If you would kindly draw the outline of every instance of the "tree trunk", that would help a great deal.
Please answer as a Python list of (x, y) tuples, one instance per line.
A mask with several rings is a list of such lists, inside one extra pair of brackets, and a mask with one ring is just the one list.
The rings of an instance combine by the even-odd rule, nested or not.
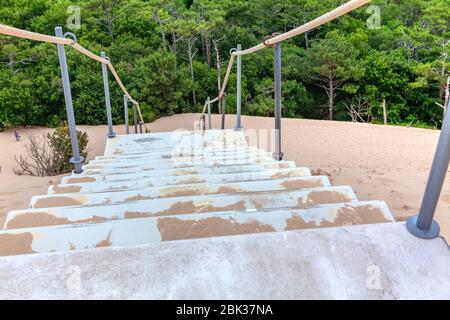
[(201, 44), (203, 56), (206, 57), (206, 46), (205, 37), (202, 33), (200, 36), (201, 40)]
[(218, 91), (218, 95), (220, 94), (221, 86), (221, 77), (220, 58), (220, 54), (218, 46), (217, 41), (213, 41), (213, 44), (216, 55), (216, 59), (217, 77)]
[(172, 51), (176, 56), (177, 50), (177, 41), (175, 32), (172, 32)]
[(444, 106), (444, 118), (448, 110), (448, 106), (450, 98), (450, 75), (447, 79), (445, 91)]
[(385, 125), (387, 125), (387, 114), (386, 99), (383, 99), (382, 105), (383, 111), (384, 126)]
[(334, 84), (334, 80), (332, 75), (330, 75), (329, 78), (329, 120), (333, 120), (334, 99), (334, 89), (335, 91)]
[(162, 40), (163, 49), (166, 50), (167, 48), (166, 39), (166, 35), (163, 29), (162, 22), (158, 14), (154, 14), (156, 15), (154, 17), (157, 22), (159, 26), (161, 36)]
[(306, 49), (309, 49), (309, 43), (308, 32), (306, 32), (304, 33), (305, 45)]
[[(188, 41), (188, 49), (189, 63), (191, 76), (191, 80), (195, 83), (195, 79), (193, 65), (193, 58), (192, 49), (193, 43), (195, 40), (191, 37)], [(196, 98), (196, 94), (195, 87), (192, 91), (192, 94), (194, 106), (198, 105), (197, 104)]]
[(442, 100), (444, 98), (445, 90), (445, 77), (446, 65), (447, 53), (443, 53), (442, 65), (439, 82), (439, 95)]
[(8, 65), (10, 69), (10, 73), (13, 74), (15, 73), (14, 66), (14, 53), (9, 53), (8, 57), (8, 61), (9, 59)]
[(108, 33), (111, 38), (113, 37), (113, 28), (114, 30), (113, 21), (112, 12), (112, 8), (109, 6), (103, 5), (105, 6), (102, 6), (104, 13), (106, 21), (106, 26)]
[(111, 38), (113, 37), (113, 23), (111, 19), (108, 19), (107, 24), (108, 32)]
[(211, 42), (209, 38), (210, 37), (206, 37), (205, 39), (206, 55), (206, 62), (207, 60), (208, 67), (211, 67)]
[[(304, 36), (305, 44), (306, 49), (309, 49), (309, 32), (304, 32)], [(305, 16), (303, 23), (304, 22), (305, 25), (307, 22), (307, 20)]]

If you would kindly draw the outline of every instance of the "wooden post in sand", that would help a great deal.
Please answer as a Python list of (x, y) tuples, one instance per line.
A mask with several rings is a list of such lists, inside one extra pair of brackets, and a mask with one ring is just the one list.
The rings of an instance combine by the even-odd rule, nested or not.
[(384, 124), (385, 125), (387, 125), (387, 112), (386, 103), (386, 99), (383, 99), (382, 106), (383, 110)]

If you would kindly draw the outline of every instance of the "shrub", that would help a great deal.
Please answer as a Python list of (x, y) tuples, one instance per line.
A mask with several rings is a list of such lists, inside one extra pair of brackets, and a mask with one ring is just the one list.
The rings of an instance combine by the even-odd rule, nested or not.
[[(72, 147), (68, 125), (66, 123), (62, 126), (57, 128), (52, 132), (45, 135), (40, 140), (33, 136), (29, 136), (29, 143), (25, 146), (26, 152), (26, 157), (20, 155), (19, 157), (15, 156), (17, 166), (14, 170), (15, 175), (48, 176), (54, 176), (72, 171), (72, 165), (69, 160), (72, 156)], [(87, 151), (88, 137), (86, 132), (77, 131), (78, 141), (81, 155), (85, 158), (87, 157)]]

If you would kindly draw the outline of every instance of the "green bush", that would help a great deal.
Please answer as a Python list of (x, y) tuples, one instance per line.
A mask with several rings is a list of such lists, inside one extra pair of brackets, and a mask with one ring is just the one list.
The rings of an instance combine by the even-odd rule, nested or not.
[[(63, 174), (72, 171), (73, 165), (69, 162), (72, 155), (72, 146), (68, 124), (64, 123), (64, 125), (55, 129), (54, 131), (43, 136), (40, 140), (33, 136), (29, 137), (29, 142), (25, 147), (27, 153), (25, 157), (22, 155), (14, 157), (18, 165), (14, 170), (15, 174), (20, 175), (43, 176), (51, 176)], [(86, 132), (77, 131), (78, 142), (81, 155), (85, 158), (87, 157), (87, 152), (88, 136)]]
[[(59, 166), (55, 168), (54, 167), (56, 174), (60, 174), (70, 172), (74, 166), (70, 162), (70, 158), (73, 156), (72, 151), (72, 145), (71, 141), (69, 128), (66, 122), (64, 125), (57, 128), (51, 133), (48, 133), (46, 137), (53, 152), (53, 156), (55, 160), (58, 160)], [(77, 131), (77, 138), (81, 156), (82, 156), (86, 159), (88, 153), (87, 152), (88, 136), (86, 132)]]

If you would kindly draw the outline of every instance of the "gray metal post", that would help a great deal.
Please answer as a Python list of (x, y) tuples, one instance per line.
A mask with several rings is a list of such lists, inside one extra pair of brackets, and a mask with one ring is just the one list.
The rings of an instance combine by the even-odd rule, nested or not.
[[(81, 164), (85, 160), (80, 154), (77, 135), (75, 118), (74, 113), (73, 106), (69, 76), (64, 45), (57, 44), (57, 46), (62, 78), (64, 95), (65, 99), (66, 109), (72, 148), (73, 157), (69, 160), (74, 166), (74, 173), (79, 174), (82, 172)], [(61, 27), (55, 27), (55, 33), (57, 37), (64, 38), (63, 32)]]
[(212, 127), (211, 118), (211, 110), (210, 97), (208, 97), (207, 100), (208, 117), (208, 128), (210, 131)]
[[(420, 209), (419, 214), (408, 218), (406, 225), (408, 230), (413, 234), (420, 238), (427, 239), (435, 238), (439, 236), (440, 228), (437, 222), (433, 219), (442, 189), (443, 184), (448, 170), (450, 158), (450, 112), (446, 112), (443, 123), (434, 158)], [(448, 105), (450, 108), (450, 100)]]
[[(102, 73), (104, 86), (105, 98), (107, 115), (108, 129), (108, 138), (112, 138), (116, 135), (113, 130), (112, 121), (111, 104), (110, 99), (110, 95), (108, 79), (108, 75), (107, 68), (106, 64), (102, 64)], [(101, 56), (103, 59), (107, 59), (105, 52), (101, 52)]]
[(281, 151), (281, 90), (281, 44), (280, 42), (274, 45), (274, 82), (275, 104), (275, 151), (273, 154), (275, 160), (281, 161), (283, 157), (283, 153)]
[(225, 122), (226, 106), (226, 93), (224, 93), (222, 99), (222, 111), (221, 128), (222, 130), (225, 129)]
[(140, 134), (144, 133), (143, 132), (142, 127), (142, 123), (143, 122), (139, 121), (139, 126)]
[[(236, 99), (237, 115), (237, 119), (236, 130), (240, 130), (242, 129), (241, 120), (241, 83), (242, 63), (242, 56), (238, 54), (237, 59), (237, 94)], [(238, 43), (236, 52), (241, 52), (242, 48), (240, 44), (239, 45)]]
[(125, 94), (124, 97), (124, 112), (125, 124), (126, 134), (129, 134), (129, 124), (128, 107), (128, 98)]
[(135, 104), (133, 104), (133, 108), (134, 124), (135, 134), (139, 133), (138, 132), (137, 112), (137, 108)]

